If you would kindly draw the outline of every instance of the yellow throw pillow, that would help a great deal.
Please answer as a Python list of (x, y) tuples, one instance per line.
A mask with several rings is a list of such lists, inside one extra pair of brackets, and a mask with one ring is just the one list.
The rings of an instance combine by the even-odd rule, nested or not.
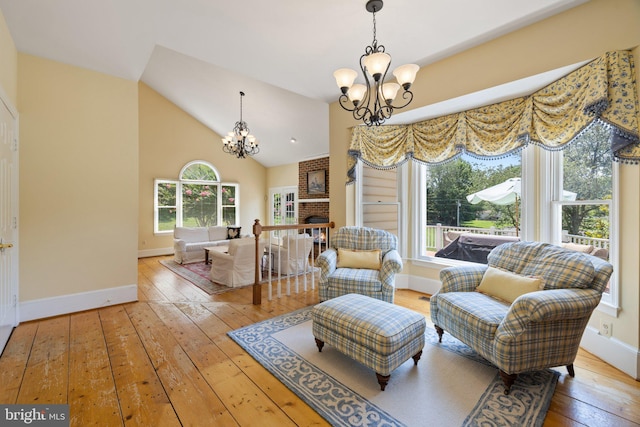
[(337, 268), (353, 268), (372, 269), (379, 270), (381, 267), (381, 249), (371, 250), (353, 250), (338, 248), (338, 253)]
[(544, 288), (544, 279), (537, 277), (529, 277), (523, 276), (496, 268), (492, 267), (488, 267), (482, 278), (481, 282), (476, 289), (477, 291), (504, 301), (511, 303), (518, 297), (523, 294), (540, 290)]

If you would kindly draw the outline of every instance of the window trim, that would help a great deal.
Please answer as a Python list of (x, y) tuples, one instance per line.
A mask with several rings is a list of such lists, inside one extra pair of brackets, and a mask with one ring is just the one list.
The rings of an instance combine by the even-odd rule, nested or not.
[[(154, 179), (154, 234), (159, 235), (173, 233), (173, 230), (159, 230), (159, 211), (161, 207), (158, 202), (158, 186), (164, 183), (175, 184), (176, 192), (176, 205), (172, 206), (176, 209), (176, 225), (178, 222), (178, 218), (179, 212), (178, 205), (179, 207), (178, 200), (179, 182), (175, 180), (161, 179)], [(168, 208), (171, 206), (162, 206), (162, 208)]]
[[(560, 245), (562, 230), (557, 228), (561, 225), (561, 208), (566, 205), (585, 204), (604, 204), (609, 205), (609, 262), (613, 267), (613, 272), (610, 278), (609, 293), (603, 293), (600, 303), (596, 309), (601, 312), (613, 317), (617, 317), (620, 311), (618, 269), (619, 264), (618, 251), (620, 242), (619, 225), (619, 201), (620, 197), (619, 174), (619, 162), (612, 162), (612, 200), (583, 200), (576, 202), (566, 202), (560, 201), (559, 195), (562, 190), (563, 172), (562, 151), (553, 152), (542, 150), (548, 160), (542, 163), (545, 167), (541, 168), (541, 181), (546, 184), (543, 188), (547, 188), (541, 206), (548, 206), (548, 209), (542, 209), (549, 221), (550, 227), (546, 228), (547, 235), (544, 241)], [(552, 182), (557, 184), (552, 188)], [(544, 224), (542, 217), (540, 223)]]

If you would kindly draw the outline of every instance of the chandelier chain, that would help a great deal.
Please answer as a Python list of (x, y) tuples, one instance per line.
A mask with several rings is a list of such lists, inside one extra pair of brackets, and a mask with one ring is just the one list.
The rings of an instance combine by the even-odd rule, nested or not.
[(373, 16), (373, 40), (372, 45), (374, 49), (375, 50), (377, 46), (377, 41), (376, 22), (376, 10), (374, 6), (372, 14)]

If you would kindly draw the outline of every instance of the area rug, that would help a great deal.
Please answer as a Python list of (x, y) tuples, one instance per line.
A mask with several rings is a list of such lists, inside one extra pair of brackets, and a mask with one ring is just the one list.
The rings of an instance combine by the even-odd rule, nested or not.
[(192, 283), (209, 294), (217, 294), (236, 289), (212, 282), (209, 278), (209, 276), (211, 265), (208, 265), (203, 262), (190, 263), (186, 264), (180, 264), (172, 260), (160, 260), (159, 262), (170, 270)]
[(311, 331), (310, 306), (303, 309), (229, 332), (228, 335), (291, 390), (334, 426), (542, 426), (559, 374), (555, 371), (545, 370), (519, 375), (508, 396), (503, 394), (504, 387), (497, 370), (467, 346), (446, 333), (443, 342), (439, 345), (436, 331), (427, 326), (425, 349), (416, 367), (411, 359), (393, 371), (385, 391), (381, 391), (374, 372), (327, 345), (319, 353)]

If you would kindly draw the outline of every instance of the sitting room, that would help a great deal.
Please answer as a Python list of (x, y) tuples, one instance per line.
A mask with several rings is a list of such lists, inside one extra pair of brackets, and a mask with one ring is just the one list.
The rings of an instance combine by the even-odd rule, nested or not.
[[(73, 426), (92, 425), (444, 425), (640, 425), (640, 223), (640, 151), (639, 146), (640, 4), (635, 0), (546, 0), (538, 2), (464, 1), (457, 5), (415, 1), (307, 2), (133, 2), (117, 0), (98, 5), (62, 0), (52, 3), (0, 0), (0, 146), (3, 192), (0, 201), (0, 391), (0, 417), (51, 409)], [(392, 63), (368, 83), (400, 81), (370, 93), (382, 97), (376, 115), (357, 108), (368, 103), (357, 90), (376, 63), (358, 64), (368, 48), (382, 48)], [(467, 198), (514, 177), (522, 184), (505, 204)], [(199, 265), (203, 286), (167, 267), (171, 262), (184, 268)], [(357, 70), (353, 86), (331, 75), (344, 67)], [(450, 251), (470, 254), (480, 240), (483, 253), (461, 260)], [(334, 225), (316, 234), (312, 217)], [(414, 63), (418, 69), (411, 83), (404, 74)], [(522, 289), (503, 295), (505, 282)]]

